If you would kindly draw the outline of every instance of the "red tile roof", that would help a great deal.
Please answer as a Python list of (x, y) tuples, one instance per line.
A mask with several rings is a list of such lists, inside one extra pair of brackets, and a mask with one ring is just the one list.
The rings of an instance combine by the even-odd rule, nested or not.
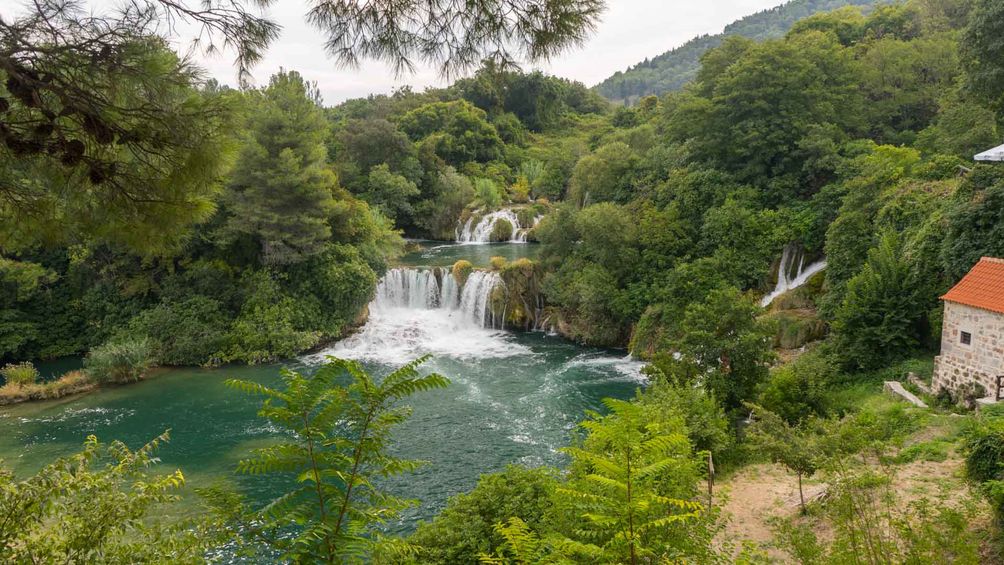
[(1004, 259), (983, 257), (962, 280), (941, 298), (945, 301), (949, 301), (1004, 314)]

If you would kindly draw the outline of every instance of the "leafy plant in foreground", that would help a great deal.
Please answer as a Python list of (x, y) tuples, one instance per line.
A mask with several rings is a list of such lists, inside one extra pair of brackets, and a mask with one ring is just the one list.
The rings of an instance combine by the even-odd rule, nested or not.
[(202, 528), (192, 528), (190, 524), (161, 521), (151, 510), (179, 500), (175, 492), (184, 484), (184, 477), (180, 471), (154, 477), (148, 476), (144, 470), (158, 461), (153, 455), (160, 443), (169, 440), (166, 432), (134, 452), (118, 441), (104, 446), (93, 436), (88, 437), (80, 453), (53, 462), (25, 480), (16, 481), (12, 472), (0, 466), (0, 562), (9, 563), (202, 563), (208, 543)]
[(651, 419), (650, 413), (640, 404), (605, 398), (610, 415), (602, 417), (595, 414), (580, 425), (590, 434), (583, 447), (571, 447), (563, 450), (572, 457), (573, 479), (557, 490), (559, 496), (567, 500), (578, 519), (573, 528), (575, 540), (566, 540), (560, 545), (562, 553), (602, 562), (636, 563), (667, 557), (674, 549), (673, 526), (698, 518), (703, 507), (700, 503), (665, 495), (664, 481), (684, 464), (682, 454), (691, 452), (687, 435)]
[(293, 537), (267, 539), (267, 543), (293, 561), (338, 563), (355, 558), (364, 558), (375, 543), (371, 526), (385, 521), (410, 504), (378, 489), (373, 480), (414, 470), (421, 463), (389, 456), (386, 451), (392, 429), (409, 417), (410, 409), (396, 403), (418, 392), (446, 387), (450, 381), (438, 374), (421, 375), (416, 368), (427, 360), (427, 355), (396, 370), (377, 383), (357, 362), (332, 358), (311, 377), (286, 369), (282, 371), (283, 389), (273, 389), (254, 382), (231, 380), (227, 384), (248, 393), (266, 397), (258, 415), (293, 435), (293, 440), (256, 450), (238, 465), (238, 473), (253, 475), (285, 475), (295, 477), (295, 486), (266, 506), (257, 518), (268, 528), (297, 527)]

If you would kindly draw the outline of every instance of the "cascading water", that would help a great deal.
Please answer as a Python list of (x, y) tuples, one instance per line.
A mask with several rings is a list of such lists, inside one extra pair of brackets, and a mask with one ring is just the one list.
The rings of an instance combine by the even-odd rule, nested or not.
[(498, 273), (478, 270), (471, 272), (463, 285), (459, 285), (448, 268), (419, 269), (415, 268), (397, 268), (388, 271), (378, 285), (374, 299), (369, 306), (370, 318), (362, 330), (322, 353), (355, 359), (376, 360), (386, 363), (404, 363), (422, 354), (429, 353), (453, 357), (504, 357), (524, 353), (524, 348), (510, 342), (508, 334), (502, 331), (502, 317), (494, 314), (491, 307), (491, 294), (503, 283)]
[[(826, 268), (827, 264), (825, 258), (812, 263), (808, 266), (804, 266), (805, 256), (795, 245), (786, 245), (783, 250), (778, 270), (777, 282), (773, 291), (761, 299), (761, 307), (767, 307), (780, 295), (804, 285), (812, 276)], [(793, 269), (797, 257), (798, 263), (797, 269)]]
[(508, 221), (513, 229), (508, 243), (526, 243), (529, 232), (540, 220), (543, 216), (536, 216), (531, 225), (522, 225), (515, 211), (511, 209), (502, 209), (482, 216), (475, 224), (476, 215), (469, 218), (462, 227), (458, 225), (455, 234), (457, 242), (471, 244), (484, 244), (491, 243), (491, 235), (497, 223), (501, 220)]

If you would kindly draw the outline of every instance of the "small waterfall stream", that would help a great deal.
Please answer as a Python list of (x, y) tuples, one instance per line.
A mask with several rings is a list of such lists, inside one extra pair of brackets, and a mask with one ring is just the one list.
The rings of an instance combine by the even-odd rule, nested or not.
[(476, 215), (471, 216), (462, 226), (458, 225), (455, 232), (456, 240), (461, 243), (474, 244), (484, 244), (491, 243), (491, 235), (497, 223), (501, 220), (508, 221), (512, 226), (512, 234), (507, 243), (526, 243), (529, 232), (540, 220), (543, 216), (536, 216), (531, 225), (522, 225), (515, 211), (511, 209), (502, 209), (482, 216), (475, 224)]
[[(767, 307), (778, 297), (805, 284), (812, 276), (826, 268), (827, 264), (825, 258), (805, 266), (805, 252), (795, 245), (786, 245), (783, 250), (777, 276), (777, 282), (773, 291), (762, 298), (761, 307)], [(793, 268), (797, 259), (797, 268)]]

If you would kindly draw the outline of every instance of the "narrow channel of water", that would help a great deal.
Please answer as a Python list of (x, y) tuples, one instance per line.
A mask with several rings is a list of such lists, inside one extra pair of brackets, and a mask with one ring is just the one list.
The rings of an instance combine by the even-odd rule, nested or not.
[[(458, 298), (447, 308), (441, 299), (413, 301), (399, 285), (392, 296), (385, 287), (371, 306), (371, 320), (358, 334), (322, 352), (287, 364), (299, 370), (310, 371), (328, 355), (359, 359), (375, 374), (383, 374), (425, 352), (435, 355), (425, 369), (440, 372), (452, 380), (448, 389), (423, 393), (411, 399), (415, 414), (395, 435), (396, 454), (429, 462), (416, 473), (391, 479), (386, 486), (395, 494), (422, 502), (388, 529), (402, 534), (439, 511), (449, 496), (472, 489), (480, 474), (501, 470), (506, 464), (561, 465), (565, 458), (559, 451), (586, 409), (600, 409), (603, 397), (628, 398), (641, 383), (640, 365), (625, 358), (624, 352), (585, 348), (542, 333), (509, 333), (481, 323)], [(114, 388), (67, 400), (0, 409), (0, 457), (19, 474), (30, 473), (52, 459), (76, 451), (87, 435), (94, 434), (103, 440), (119, 439), (134, 447), (170, 428), (173, 440), (159, 451), (164, 469), (182, 468), (192, 488), (224, 480), (233, 482), (257, 501), (266, 501), (285, 486), (270, 479), (235, 477), (233, 465), (251, 449), (274, 440), (279, 432), (254, 416), (260, 400), (232, 391), (222, 384), (230, 377), (276, 384), (278, 366), (238, 367), (215, 369), (175, 369), (138, 384)], [(432, 292), (427, 286), (420, 289), (428, 297)]]

